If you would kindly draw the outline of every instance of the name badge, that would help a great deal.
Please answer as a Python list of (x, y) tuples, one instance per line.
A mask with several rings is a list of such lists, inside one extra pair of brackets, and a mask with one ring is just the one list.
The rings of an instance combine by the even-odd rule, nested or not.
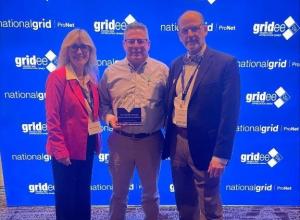
[(173, 123), (180, 127), (182, 127), (186, 128), (187, 126), (187, 106), (185, 102), (179, 98), (177, 97), (175, 97), (174, 102), (174, 108)]
[(88, 124), (88, 131), (89, 135), (92, 135), (100, 133), (102, 130), (100, 124), (100, 122), (99, 121), (93, 122), (90, 121)]
[(128, 111), (124, 108), (117, 108), (117, 112), (118, 122), (120, 125), (142, 125), (141, 114), (141, 108), (134, 108), (130, 111)]

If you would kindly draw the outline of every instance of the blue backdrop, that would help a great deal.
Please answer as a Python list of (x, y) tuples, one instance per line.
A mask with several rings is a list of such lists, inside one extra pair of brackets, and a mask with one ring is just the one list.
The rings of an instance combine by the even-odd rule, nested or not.
[[(288, 0), (283, 2), (267, 0), (248, 0), (242, 1), (226, 0), (206, 0), (140, 1), (136, 0), (128, 1), (113, 0), (107, 1), (65, 1), (51, 0), (27, 1), (1, 0), (0, 5), (0, 57), (1, 73), (0, 100), (1, 138), (0, 147), (3, 166), (5, 188), (8, 206), (27, 205), (54, 205), (53, 195), (54, 189), (49, 156), (45, 155), (46, 130), (44, 105), (45, 97), (45, 81), (50, 71), (54, 70), (61, 43), (67, 32), (76, 27), (83, 28), (89, 32), (97, 47), (100, 76), (108, 65), (125, 56), (122, 46), (123, 30), (128, 22), (135, 20), (145, 23), (148, 27), (151, 41), (150, 55), (168, 64), (176, 57), (185, 52), (177, 36), (177, 19), (187, 8), (202, 11), (209, 27), (207, 42), (210, 47), (235, 55), (239, 62), (241, 77), (241, 111), (234, 148), (233, 156), (224, 174), (221, 189), (225, 205), (300, 205), (300, 137), (299, 133), (300, 41), (300, 2), (296, 0)], [(111, 194), (112, 186), (107, 164), (108, 160), (107, 137), (111, 131), (104, 125), (103, 140), (103, 152), (99, 157), (95, 157), (92, 185), (92, 196), (93, 204), (107, 205)], [(174, 204), (174, 193), (170, 171), (169, 160), (162, 163), (159, 185), (162, 205)], [(140, 185), (136, 174), (130, 187), (129, 204), (140, 204)]]

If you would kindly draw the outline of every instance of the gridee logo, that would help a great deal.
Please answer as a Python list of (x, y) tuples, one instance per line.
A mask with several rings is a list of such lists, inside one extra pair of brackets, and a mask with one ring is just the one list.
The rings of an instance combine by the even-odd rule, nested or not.
[(54, 194), (55, 187), (54, 186), (54, 185), (46, 183), (39, 183), (35, 184), (32, 184), (28, 185), (29, 192), (33, 194)]
[(94, 24), (94, 31), (98, 33), (105, 34), (123, 34), (125, 29), (126, 29), (127, 24), (130, 24), (136, 21), (136, 20), (130, 13), (124, 20), (123, 22), (119, 22), (114, 19), (110, 20), (106, 19), (103, 21), (95, 21)]
[(22, 132), (30, 135), (47, 135), (47, 125), (45, 123), (39, 122), (33, 122), (29, 124), (23, 124), (21, 125), (22, 129)]
[(271, 167), (273, 167), (279, 163), (283, 158), (275, 148), (272, 148), (267, 154), (259, 153), (261, 152), (253, 153), (254, 152), (247, 154), (241, 154), (241, 156), (240, 158), (242, 163), (250, 165), (268, 165)]
[(252, 104), (255, 105), (273, 105), (273, 104), (278, 108), (282, 107), (290, 98), (290, 96), (285, 90), (283, 87), (279, 87), (275, 92), (275, 93), (260, 92), (252, 93), (247, 93), (246, 96), (246, 103)]
[(263, 23), (255, 23), (253, 26), (253, 34), (263, 37), (279, 37), (283, 36), (286, 40), (288, 40), (299, 30), (299, 26), (291, 16), (289, 16), (282, 24), (276, 23), (274, 22), (276, 21), (269, 22), (267, 21)]
[(37, 70), (44, 70), (45, 68), (50, 72), (54, 71), (56, 69), (56, 65), (54, 63), (56, 58), (56, 54), (51, 50), (49, 50), (45, 55), (44, 57), (38, 57), (37, 55), (33, 55), (29, 56), (30, 55), (26, 55), (23, 57), (15, 57), (15, 61), (16, 67), (24, 69)]

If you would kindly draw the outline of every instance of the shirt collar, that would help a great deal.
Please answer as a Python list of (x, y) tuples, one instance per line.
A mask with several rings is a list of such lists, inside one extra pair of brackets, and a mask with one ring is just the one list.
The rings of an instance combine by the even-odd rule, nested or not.
[(143, 62), (145, 63), (143, 63), (137, 68), (136, 68), (129, 62), (127, 58), (126, 57), (126, 62), (129, 67), (131, 73), (135, 72), (140, 73), (138, 74), (144, 73), (145, 68), (149, 57), (147, 57), (147, 59)]
[(206, 49), (206, 44), (204, 44), (199, 53), (198, 53), (194, 55), (192, 55), (187, 52), (187, 54), (183, 57), (183, 61), (184, 65), (198, 65), (201, 61), (203, 59), (203, 55)]
[[(75, 80), (79, 81), (79, 80), (77, 76), (75, 73), (75, 72), (70, 64), (69, 63), (66, 67), (66, 80)], [(89, 74), (86, 74), (84, 78), (84, 82), (86, 83), (90, 81), (90, 78)]]

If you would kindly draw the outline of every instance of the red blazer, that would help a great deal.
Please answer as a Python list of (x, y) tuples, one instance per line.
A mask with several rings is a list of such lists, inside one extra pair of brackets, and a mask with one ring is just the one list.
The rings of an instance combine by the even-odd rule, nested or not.
[[(46, 147), (47, 153), (57, 159), (68, 157), (71, 159), (82, 160), (86, 160), (86, 152), (88, 133), (88, 113), (85, 107), (84, 97), (78, 81), (74, 79), (70, 80), (66, 80), (66, 67), (62, 67), (49, 74), (46, 84), (46, 113), (48, 136)], [(94, 119), (99, 121), (99, 95), (97, 85), (89, 81), (88, 85), (92, 92), (94, 105), (93, 113)], [(98, 135), (96, 146), (96, 152), (100, 153), (100, 136)]]

